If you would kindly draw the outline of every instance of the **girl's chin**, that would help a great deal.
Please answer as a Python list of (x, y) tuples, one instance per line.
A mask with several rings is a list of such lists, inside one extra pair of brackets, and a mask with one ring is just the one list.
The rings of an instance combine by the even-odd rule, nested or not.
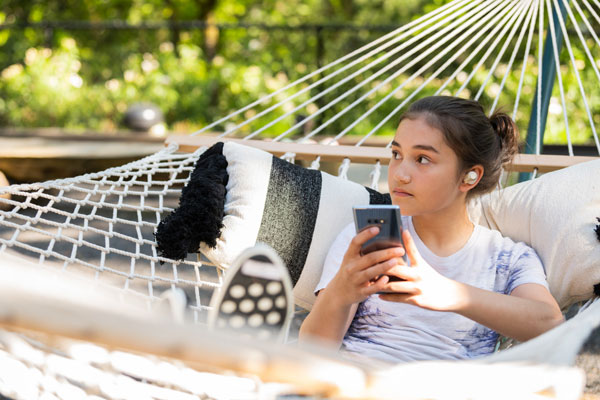
[(409, 207), (404, 206), (397, 201), (392, 201), (392, 204), (400, 207), (400, 211), (402, 216), (414, 216), (414, 210), (410, 210), (412, 209)]

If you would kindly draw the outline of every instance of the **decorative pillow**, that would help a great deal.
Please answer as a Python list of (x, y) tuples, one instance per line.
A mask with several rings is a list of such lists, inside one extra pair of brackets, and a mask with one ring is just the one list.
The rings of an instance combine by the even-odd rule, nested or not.
[(469, 212), (474, 222), (498, 231), (516, 241), (523, 241), (535, 249), (544, 264), (551, 292), (563, 310), (575, 302), (590, 298), (594, 293), (594, 286), (600, 282), (600, 227), (596, 226), (600, 212), (600, 159), (579, 164), (560, 170), (549, 173), (531, 181), (520, 183), (475, 199), (471, 202)]
[(200, 242), (206, 242), (209, 246), (214, 247), (223, 227), (223, 222), (226, 188), (228, 182), (227, 161), (222, 154), (223, 143), (217, 143), (202, 154), (197, 161), (188, 183), (182, 190), (177, 210), (163, 218), (159, 225), (155, 234), (158, 250), (161, 255), (170, 259), (181, 260), (185, 259), (188, 253), (197, 252)]
[(156, 237), (159, 251), (168, 258), (184, 259), (188, 252), (200, 251), (212, 262), (227, 268), (243, 250), (259, 242), (266, 243), (276, 250), (288, 267), (294, 286), (295, 303), (309, 310), (315, 299), (313, 291), (320, 278), (322, 266), (330, 245), (341, 230), (353, 221), (352, 206), (363, 204), (389, 204), (391, 198), (356, 183), (320, 171), (307, 169), (277, 158), (264, 151), (232, 142), (216, 144), (201, 155), (188, 183), (182, 192), (179, 208), (164, 219), (157, 228)]

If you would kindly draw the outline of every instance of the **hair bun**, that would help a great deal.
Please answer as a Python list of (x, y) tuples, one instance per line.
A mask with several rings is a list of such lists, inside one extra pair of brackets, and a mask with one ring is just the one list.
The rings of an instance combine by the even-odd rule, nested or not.
[(513, 120), (505, 113), (501, 112), (496, 112), (489, 117), (489, 119), (491, 124), (494, 130), (503, 139), (506, 135), (510, 135), (515, 128)]
[(514, 156), (514, 155), (518, 153), (518, 143), (519, 137), (518, 128), (512, 118), (507, 114), (500, 111), (496, 111), (488, 118), (493, 129), (498, 135), (501, 141), (502, 153), (502, 163), (504, 164), (510, 162)]

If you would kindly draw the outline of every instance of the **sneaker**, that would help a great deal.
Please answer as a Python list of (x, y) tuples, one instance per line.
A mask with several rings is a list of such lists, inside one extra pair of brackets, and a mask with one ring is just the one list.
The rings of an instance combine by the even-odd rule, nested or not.
[(290, 323), (293, 313), (293, 299), (291, 279), (287, 270), (282, 260), (272, 248), (263, 244), (259, 244), (242, 252), (226, 272), (221, 289), (214, 293), (211, 300), (208, 322), (210, 328), (235, 330), (250, 336), (265, 340), (286, 341)]

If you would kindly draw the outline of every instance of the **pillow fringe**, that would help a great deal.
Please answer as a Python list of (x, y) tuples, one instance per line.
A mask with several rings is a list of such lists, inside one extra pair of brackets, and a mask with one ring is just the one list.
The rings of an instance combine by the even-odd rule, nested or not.
[(593, 291), (596, 296), (600, 296), (600, 284), (595, 284), (593, 287)]
[(379, 192), (376, 190), (366, 187), (365, 188), (369, 193), (369, 204), (376, 204), (374, 205), (383, 204), (392, 204), (391, 199), (391, 197), (389, 193), (383, 194)]
[(223, 224), (226, 188), (229, 178), (226, 168), (228, 164), (223, 152), (223, 142), (218, 142), (203, 153), (197, 161), (187, 184), (182, 190), (178, 208), (161, 220), (156, 230), (155, 235), (158, 250), (161, 256), (177, 260), (182, 260), (186, 258), (188, 253), (197, 252), (201, 242), (212, 248), (216, 247), (217, 240), (221, 235)]

